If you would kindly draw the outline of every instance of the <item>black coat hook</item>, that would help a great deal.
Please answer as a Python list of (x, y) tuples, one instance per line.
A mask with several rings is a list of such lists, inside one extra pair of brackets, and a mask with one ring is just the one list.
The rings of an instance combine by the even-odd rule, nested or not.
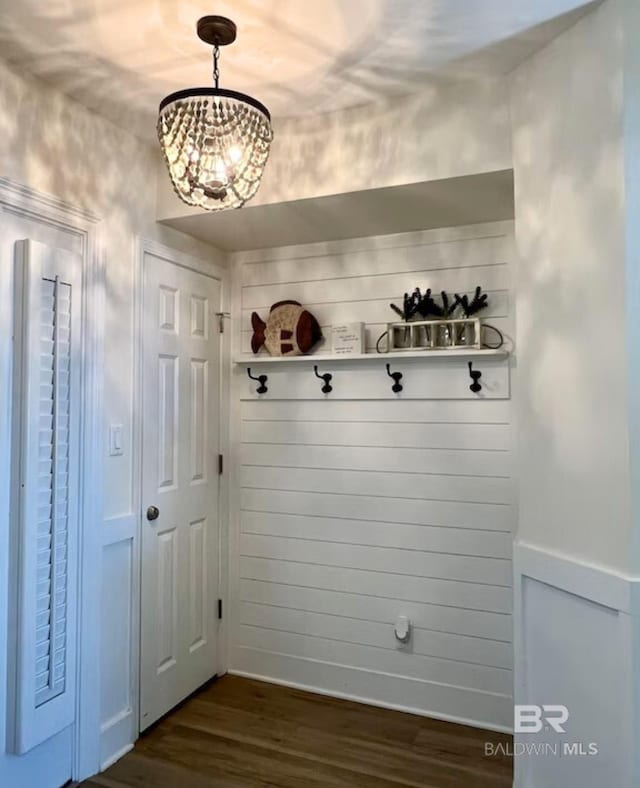
[(391, 390), (395, 393), (399, 393), (403, 390), (403, 386), (400, 382), (404, 374), (400, 372), (395, 372), (391, 373), (390, 369), (390, 365), (388, 362), (386, 365), (386, 369), (388, 376), (395, 380)]
[(472, 392), (478, 393), (482, 390), (482, 386), (479, 381), (482, 374), (482, 372), (477, 370), (473, 370), (473, 366), (471, 361), (468, 362), (469, 372), (470, 376), (473, 381), (469, 387)]
[(259, 385), (256, 389), (257, 394), (265, 394), (268, 390), (266, 384), (268, 379), (267, 375), (263, 374), (256, 377), (251, 374), (251, 368), (247, 366), (247, 373), (249, 378), (259, 383)]
[(316, 376), (320, 379), (324, 381), (324, 385), (322, 387), (322, 392), (326, 394), (332, 392), (332, 386), (329, 384), (332, 379), (332, 375), (330, 373), (326, 373), (321, 376), (318, 372), (318, 366), (314, 364), (314, 372)]

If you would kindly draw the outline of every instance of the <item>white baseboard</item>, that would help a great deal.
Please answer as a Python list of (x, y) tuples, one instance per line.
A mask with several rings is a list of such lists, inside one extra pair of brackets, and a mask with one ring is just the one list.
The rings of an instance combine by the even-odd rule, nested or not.
[(100, 737), (100, 768), (102, 772), (122, 757), (134, 747), (134, 732), (133, 710), (128, 708), (101, 726)]
[(458, 687), (417, 680), (409, 677), (378, 673), (358, 668), (293, 656), (240, 647), (232, 647), (230, 674), (309, 691), (315, 693), (488, 730), (511, 733), (512, 701), (510, 697)]
[(101, 764), (100, 770), (104, 771), (107, 769), (127, 754), (134, 749), (134, 744), (128, 743)]

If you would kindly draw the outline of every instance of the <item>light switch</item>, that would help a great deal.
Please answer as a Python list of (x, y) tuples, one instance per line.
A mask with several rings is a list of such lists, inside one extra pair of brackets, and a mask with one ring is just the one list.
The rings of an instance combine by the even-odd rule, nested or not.
[(112, 424), (109, 428), (109, 456), (123, 456), (123, 442), (122, 444), (123, 428), (121, 424)]

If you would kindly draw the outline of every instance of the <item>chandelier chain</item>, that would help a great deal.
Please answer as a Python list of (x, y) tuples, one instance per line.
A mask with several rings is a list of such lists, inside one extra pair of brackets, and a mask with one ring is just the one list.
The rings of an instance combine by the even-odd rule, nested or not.
[(213, 51), (213, 76), (215, 88), (218, 89), (219, 87), (219, 57), (220, 53), (219, 46), (215, 44)]

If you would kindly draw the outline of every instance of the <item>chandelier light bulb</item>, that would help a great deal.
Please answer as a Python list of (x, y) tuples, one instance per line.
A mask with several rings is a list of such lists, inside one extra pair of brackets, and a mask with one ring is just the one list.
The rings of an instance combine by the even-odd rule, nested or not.
[(159, 140), (174, 189), (181, 200), (190, 205), (213, 211), (241, 207), (257, 193), (268, 157), (273, 136), (270, 115), (266, 107), (251, 96), (219, 87), (219, 47), (232, 43), (236, 36), (236, 26), (231, 20), (218, 16), (207, 16), (198, 21), (198, 36), (214, 47), (214, 87), (192, 88), (170, 94), (160, 104), (157, 128)]

